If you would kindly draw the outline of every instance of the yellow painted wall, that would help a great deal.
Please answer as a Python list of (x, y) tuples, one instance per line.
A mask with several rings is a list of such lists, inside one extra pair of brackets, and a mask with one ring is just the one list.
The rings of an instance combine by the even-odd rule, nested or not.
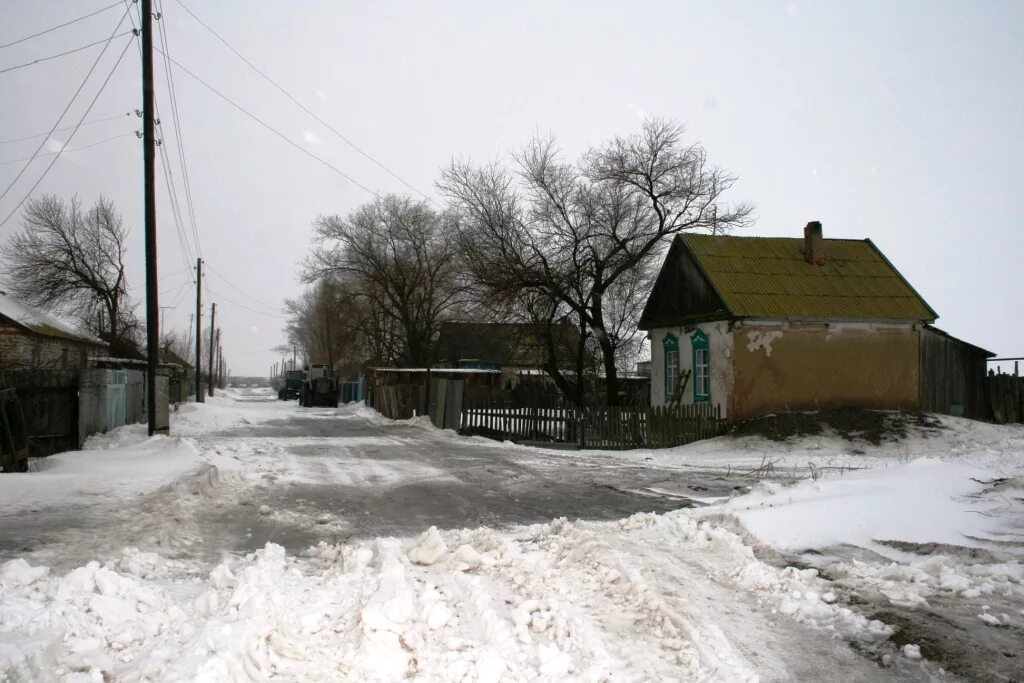
[(917, 409), (919, 405), (919, 331), (910, 325), (900, 326), (857, 324), (781, 324), (774, 325), (742, 325), (734, 330), (734, 389), (730, 399), (729, 415), (733, 421), (779, 411), (848, 406), (882, 409)]

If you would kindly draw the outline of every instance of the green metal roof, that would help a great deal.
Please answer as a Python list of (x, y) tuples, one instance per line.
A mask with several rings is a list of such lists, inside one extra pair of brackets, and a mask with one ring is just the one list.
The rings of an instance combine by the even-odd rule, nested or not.
[(734, 317), (801, 319), (829, 319), (907, 321), (934, 321), (938, 316), (870, 240), (824, 239), (826, 262), (821, 266), (810, 265), (804, 258), (804, 240), (800, 238), (745, 237), (688, 234), (679, 236)]

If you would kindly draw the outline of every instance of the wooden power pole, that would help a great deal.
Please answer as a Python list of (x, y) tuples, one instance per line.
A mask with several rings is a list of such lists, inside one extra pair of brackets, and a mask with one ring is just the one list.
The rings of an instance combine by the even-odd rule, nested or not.
[(156, 154), (154, 110), (155, 104), (153, 66), (153, 17), (152, 0), (141, 0), (143, 112), (144, 168), (144, 206), (146, 285), (147, 353), (147, 410), (148, 432), (152, 437), (156, 430), (156, 375), (159, 352), (159, 315), (157, 253), (155, 163)]
[(215, 326), (216, 304), (213, 302), (211, 309), (210, 338), (208, 376), (209, 395), (212, 397), (214, 394), (214, 358), (215, 354), (214, 337)]
[(220, 341), (221, 337), (221, 332), (218, 328), (216, 336), (216, 353), (217, 357), (216, 364), (216, 383), (219, 388), (222, 386), (223, 377), (222, 358), (222, 350)]
[(201, 378), (202, 358), (201, 354), (202, 334), (201, 326), (202, 306), (202, 299), (201, 295), (202, 287), (202, 262), (201, 258), (197, 258), (196, 273), (197, 273), (196, 284), (196, 313), (195, 366), (196, 401), (200, 403), (205, 402), (205, 396), (201, 386)]

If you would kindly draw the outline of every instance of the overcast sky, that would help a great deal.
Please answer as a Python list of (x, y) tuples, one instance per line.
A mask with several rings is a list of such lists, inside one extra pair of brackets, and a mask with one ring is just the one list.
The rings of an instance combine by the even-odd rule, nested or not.
[[(1024, 355), (1021, 281), (1024, 232), (1018, 203), (1024, 196), (1024, 2), (961, 2), (403, 2), (182, 1), (245, 56), (361, 149), (440, 203), (433, 185), (440, 168), (455, 156), (487, 161), (502, 157), (537, 133), (554, 134), (569, 157), (614, 135), (636, 132), (644, 115), (677, 118), (714, 162), (740, 176), (730, 198), (755, 204), (757, 219), (750, 235), (800, 236), (807, 220), (822, 220), (826, 237), (871, 238), (940, 315), (937, 326), (1006, 357)], [(252, 121), (181, 71), (173, 73), (199, 239), (224, 336), (224, 350), (234, 374), (265, 374), (276, 357), (269, 349), (283, 341), (280, 303), (299, 293), (298, 265), (310, 246), (312, 220), (319, 214), (346, 213), (372, 196)], [(403, 184), (363, 157), (260, 78), (172, 0), (162, 0), (170, 54), (201, 78), (288, 137), (374, 191), (409, 192)], [(60, 158), (36, 190), (91, 201), (102, 194), (115, 201), (131, 228), (130, 279), (137, 300), (144, 300), (141, 143), (130, 134)], [(53, 125), (102, 47), (0, 74), (0, 141), (45, 132)], [(194, 297), (161, 172), (159, 200), (161, 298), (167, 327), (187, 329)], [(107, 0), (0, 0), (0, 45), (110, 5)], [(0, 50), (0, 70), (108, 38), (124, 11), (116, 7), (63, 29)], [(85, 121), (133, 111), (141, 102), (139, 51), (133, 45)], [(60, 127), (77, 122), (123, 48), (128, 37), (116, 38)], [(126, 116), (81, 127), (69, 150), (140, 129), (140, 119)], [(0, 145), (0, 192), (24, 165), (3, 162), (29, 157), (43, 138)], [(8, 216), (53, 158), (37, 159), (0, 204), (0, 220)], [(161, 61), (157, 63), (159, 106), (172, 152), (171, 108)], [(16, 217), (0, 229), (0, 241), (21, 227)], [(68, 140), (66, 131), (48, 140), (45, 152)], [(181, 172), (174, 157), (173, 171), (184, 202)]]

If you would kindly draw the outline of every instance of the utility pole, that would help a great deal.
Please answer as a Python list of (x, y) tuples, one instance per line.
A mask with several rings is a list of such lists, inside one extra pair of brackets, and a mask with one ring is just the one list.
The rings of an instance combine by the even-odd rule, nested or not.
[(201, 327), (202, 305), (202, 262), (201, 258), (197, 258), (196, 273), (197, 273), (196, 286), (196, 331), (195, 346), (196, 350), (195, 365), (196, 397), (196, 401), (200, 403), (205, 402), (205, 396), (201, 388), (201, 375), (202, 359), (201, 354), (202, 332)]
[(208, 377), (209, 397), (214, 395), (213, 377), (214, 357), (214, 336), (215, 326), (216, 304), (213, 302), (211, 310), (210, 339)]
[(152, 0), (141, 0), (143, 116), (144, 168), (144, 208), (146, 277), (147, 359), (147, 411), (148, 433), (151, 437), (156, 432), (156, 377), (159, 349), (159, 312), (157, 255), (155, 165), (155, 128), (154, 115), (155, 97), (154, 93), (152, 24), (153, 20)]
[(293, 345), (293, 353), (292, 366), (292, 370), (296, 370), (296, 347), (297, 346)]
[(160, 306), (160, 330), (165, 330), (165, 310), (172, 310), (177, 307), (171, 306)]
[(221, 387), (221, 383), (223, 379), (222, 366), (222, 350), (220, 342), (221, 332), (218, 328), (216, 336), (216, 354), (217, 358), (216, 365), (216, 376), (217, 380), (216, 383), (218, 387)]

